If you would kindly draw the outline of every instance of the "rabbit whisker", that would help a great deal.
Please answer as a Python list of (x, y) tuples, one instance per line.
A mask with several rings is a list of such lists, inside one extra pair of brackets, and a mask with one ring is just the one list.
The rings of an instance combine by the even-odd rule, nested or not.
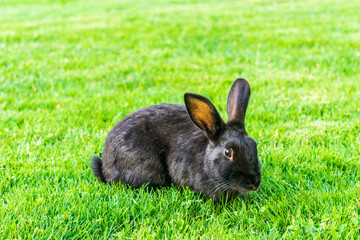
[(221, 188), (222, 183), (223, 184), (225, 183), (222, 181), (217, 184), (215, 184), (215, 185), (210, 191), (216, 190), (215, 191), (215, 193), (220, 186)]
[(221, 192), (227, 188), (228, 188), (229, 184), (227, 181), (225, 182), (220, 183), (222, 184), (217, 185), (217, 186), (214, 192), (216, 192), (220, 191)]
[(214, 182), (221, 182), (224, 180), (220, 178), (212, 178), (210, 179), (209, 179), (203, 183)]
[(229, 191), (230, 190), (231, 192), (230, 183), (231, 182), (226, 181), (226, 185), (223, 187), (223, 191)]

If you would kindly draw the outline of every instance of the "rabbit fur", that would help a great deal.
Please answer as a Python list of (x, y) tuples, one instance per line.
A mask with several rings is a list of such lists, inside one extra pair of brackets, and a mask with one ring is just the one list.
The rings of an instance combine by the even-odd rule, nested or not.
[(257, 143), (249, 137), (245, 129), (245, 115), (250, 95), (250, 86), (246, 80), (239, 78), (233, 84), (230, 90), (227, 101), (227, 109), (228, 119), (225, 124), (213, 104), (203, 96), (191, 93), (184, 93), (185, 105), (179, 104), (159, 104), (146, 107), (130, 114), (123, 119), (109, 132), (101, 158), (96, 156), (92, 159), (92, 168), (96, 177), (104, 183), (114, 183), (121, 182), (138, 188), (144, 185), (152, 187), (168, 186), (172, 184), (186, 186), (193, 190), (204, 194), (210, 198), (218, 198), (226, 193), (244, 195), (251, 191), (257, 190), (260, 184), (261, 176), (261, 166), (257, 154)]

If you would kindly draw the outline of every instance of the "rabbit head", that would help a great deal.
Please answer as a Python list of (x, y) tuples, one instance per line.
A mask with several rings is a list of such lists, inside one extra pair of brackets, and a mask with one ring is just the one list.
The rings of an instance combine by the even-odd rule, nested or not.
[(188, 113), (194, 124), (204, 131), (209, 141), (204, 158), (204, 170), (208, 176), (218, 188), (214, 189), (223, 192), (237, 192), (244, 195), (250, 191), (255, 191), (259, 188), (261, 177), (261, 166), (257, 154), (257, 145), (255, 141), (249, 137), (245, 129), (245, 115), (249, 100), (250, 94), (250, 87), (248, 83), (245, 79), (237, 79), (233, 84), (229, 93), (227, 101), (227, 111), (228, 119), (226, 124), (222, 119), (213, 104), (206, 98), (200, 95), (190, 93), (186, 93), (184, 97), (186, 106)]

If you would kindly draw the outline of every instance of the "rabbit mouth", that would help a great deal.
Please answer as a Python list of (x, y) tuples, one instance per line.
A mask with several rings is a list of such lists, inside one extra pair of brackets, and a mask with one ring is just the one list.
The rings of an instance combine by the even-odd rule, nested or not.
[(257, 189), (245, 187), (244, 186), (240, 186), (236, 185), (238, 186), (232, 186), (231, 189), (232, 190), (239, 193), (239, 194), (244, 195), (245, 195), (252, 191), (256, 191)]
[[(218, 193), (229, 192), (237, 193), (241, 195), (245, 195), (252, 191), (256, 191), (258, 188), (259, 187), (254, 188), (253, 186), (246, 186), (238, 184), (228, 181), (220, 181), (218, 182), (216, 181), (215, 187), (211, 188), (213, 189), (211, 190)], [(210, 180), (213, 181), (213, 179)]]
[(249, 193), (251, 191), (243, 188), (240, 189), (237, 189), (237, 192), (242, 195), (245, 195)]

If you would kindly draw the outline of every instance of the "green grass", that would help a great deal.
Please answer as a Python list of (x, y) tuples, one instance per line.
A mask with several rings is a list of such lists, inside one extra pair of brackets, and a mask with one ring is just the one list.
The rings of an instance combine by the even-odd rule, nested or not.
[[(241, 237), (270, 239), (355, 239), (360, 237), (360, 28), (360, 1), (206, 1), (152, 1), (8, 1), (0, 2), (0, 237), (4, 239), (110, 238), (157, 239), (237, 239)], [(226, 120), (225, 102), (229, 88), (237, 77), (247, 78), (253, 88), (246, 119), (248, 132), (258, 143), (259, 157), (263, 165), (263, 178), (261, 188), (244, 199), (239, 197), (231, 202), (216, 204), (187, 189), (176, 187), (150, 192), (130, 189), (122, 185), (111, 187), (97, 181), (89, 168), (90, 156), (101, 152), (108, 132), (123, 117), (141, 107), (164, 102), (183, 103), (183, 92), (201, 93), (211, 99)]]

